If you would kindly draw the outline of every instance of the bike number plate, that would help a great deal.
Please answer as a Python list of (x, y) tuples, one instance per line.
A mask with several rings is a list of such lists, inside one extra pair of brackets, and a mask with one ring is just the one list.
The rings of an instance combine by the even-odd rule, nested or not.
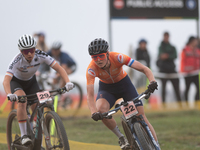
[(138, 114), (138, 112), (136, 108), (134, 103), (132, 102), (134, 101), (130, 101), (130, 103), (129, 101), (127, 106), (123, 106), (122, 104), (121, 108), (122, 112), (124, 115), (126, 119), (128, 119), (137, 114)]
[(52, 97), (51, 99), (49, 91), (45, 91), (41, 92), (38, 92), (36, 93), (39, 101), (41, 103), (43, 103), (47, 101), (52, 101)]

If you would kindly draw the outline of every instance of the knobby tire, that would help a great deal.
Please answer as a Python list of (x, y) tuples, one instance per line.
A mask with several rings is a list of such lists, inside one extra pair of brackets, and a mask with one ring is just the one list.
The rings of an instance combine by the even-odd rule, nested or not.
[(140, 150), (137, 145), (133, 137), (133, 134), (132, 134), (130, 129), (127, 123), (125, 118), (124, 117), (123, 115), (121, 118), (121, 120), (122, 126), (125, 134), (129, 143), (131, 147), (131, 150)]
[(14, 119), (17, 115), (17, 110), (12, 110), (9, 114), (8, 116), (7, 123), (6, 133), (7, 137), (7, 141), (8, 149), (11, 150), (11, 143), (13, 142), (12, 135), (12, 124)]
[(136, 135), (138, 138), (140, 142), (141, 146), (144, 150), (155, 150), (154, 144), (152, 143), (151, 138), (150, 138), (145, 130), (142, 125), (138, 122), (137, 122), (135, 123), (134, 124), (134, 129), (136, 133)]
[[(51, 120), (53, 119), (55, 123), (55, 130), (57, 131), (62, 143), (63, 147), (62, 149), (65, 150), (70, 150), (67, 136), (66, 131), (62, 122), (60, 118), (57, 113), (54, 112), (54, 111), (51, 111), (47, 112), (47, 113), (45, 117), (45, 121), (47, 128), (47, 129), (50, 135), (51, 129)], [(50, 137), (51, 139), (51, 134)]]

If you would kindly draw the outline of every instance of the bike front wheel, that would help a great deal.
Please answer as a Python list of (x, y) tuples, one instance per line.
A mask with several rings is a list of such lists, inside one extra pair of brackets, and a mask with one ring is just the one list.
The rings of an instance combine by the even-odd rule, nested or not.
[(20, 145), (21, 139), (20, 134), (21, 136), (21, 134), (17, 118), (17, 110), (12, 110), (9, 114), (7, 121), (7, 130), (6, 128), (7, 141), (8, 149), (11, 150), (11, 149), (13, 150), (17, 150), (17, 148), (11, 148), (11, 142), (12, 144), (15, 140), (17, 145), (18, 142)]
[(122, 126), (125, 134), (130, 145), (131, 149), (132, 150), (141, 150), (137, 147), (139, 146), (136, 144), (134, 137), (133, 139), (133, 134), (131, 132), (130, 128), (127, 123), (125, 118), (124, 117), (123, 115), (121, 118), (121, 120)]
[[(52, 147), (52, 149), (69, 150), (70, 150), (69, 145), (69, 144), (67, 136), (64, 126), (60, 118), (57, 113), (54, 112), (54, 111), (51, 111), (47, 112), (47, 113), (45, 117), (45, 121), (47, 128), (47, 132), (48, 130), (50, 140)], [(46, 146), (47, 148), (47, 145)]]
[(139, 140), (142, 148), (145, 150), (156, 150), (153, 143), (151, 139), (148, 135), (144, 128), (143, 127), (139, 122), (135, 122), (137, 123), (134, 123), (134, 129)]

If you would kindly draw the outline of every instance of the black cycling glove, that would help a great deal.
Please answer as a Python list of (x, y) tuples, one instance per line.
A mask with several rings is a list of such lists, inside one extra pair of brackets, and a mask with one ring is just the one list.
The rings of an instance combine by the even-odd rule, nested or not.
[(155, 90), (156, 88), (157, 90), (158, 85), (156, 81), (154, 81), (150, 82), (150, 84), (148, 86), (148, 88), (149, 92), (153, 93)]
[(97, 112), (93, 113), (91, 118), (95, 121), (102, 120), (103, 118), (102, 114), (100, 112)]

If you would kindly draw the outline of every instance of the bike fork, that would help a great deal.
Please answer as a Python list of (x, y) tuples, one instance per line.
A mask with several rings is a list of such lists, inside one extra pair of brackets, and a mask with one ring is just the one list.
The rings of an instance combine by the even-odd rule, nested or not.
[(147, 132), (151, 138), (152, 141), (156, 149), (157, 150), (161, 150), (159, 145), (155, 140), (150, 129), (147, 124), (145, 125)]
[(135, 142), (140, 150), (144, 150), (143, 149), (140, 145), (140, 143), (138, 139), (133, 131), (134, 131), (133, 126), (133, 124), (129, 123), (132, 134)]
[(51, 149), (52, 147), (50, 140), (50, 136), (48, 131), (47, 128), (46, 123), (45, 125), (44, 115), (42, 115), (41, 119), (40, 119), (42, 127), (42, 131), (44, 132), (44, 135), (47, 147), (49, 148), (47, 149)]

